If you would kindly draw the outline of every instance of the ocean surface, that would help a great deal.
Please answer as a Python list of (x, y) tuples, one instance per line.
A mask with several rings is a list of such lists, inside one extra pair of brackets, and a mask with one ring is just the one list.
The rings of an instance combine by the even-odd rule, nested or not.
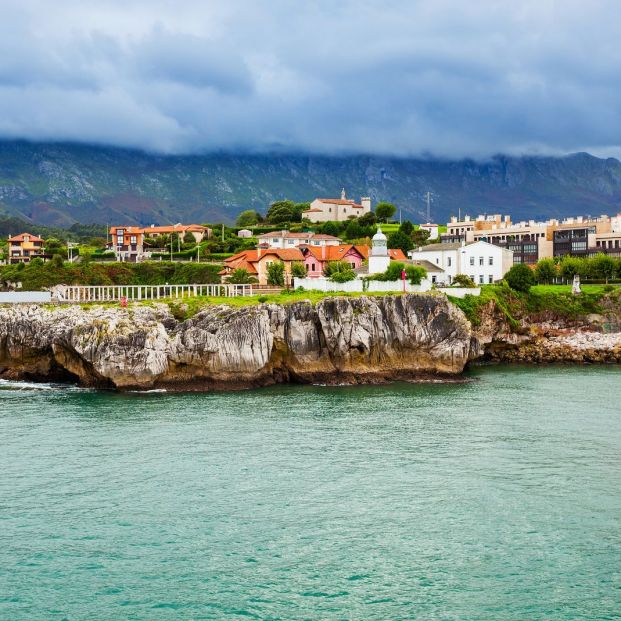
[(471, 372), (472, 383), (349, 387), (289, 386), (233, 393), (195, 394), (116, 394), (59, 386), (0, 382), (0, 620), (195, 619), (277, 619), (592, 620), (621, 618), (621, 367), (481, 367)]

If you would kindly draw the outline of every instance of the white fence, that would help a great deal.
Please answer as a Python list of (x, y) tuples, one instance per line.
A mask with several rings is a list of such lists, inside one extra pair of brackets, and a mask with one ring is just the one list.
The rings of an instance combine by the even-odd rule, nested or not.
[[(324, 292), (365, 292), (363, 280), (358, 278), (344, 283), (333, 282), (328, 279), (323, 277), (317, 278), (294, 278), (294, 288), (301, 287), (307, 290), (316, 290)], [(412, 285), (408, 282), (404, 282), (400, 280), (394, 281), (381, 281), (369, 280), (366, 291), (371, 292), (406, 292), (411, 293), (427, 291), (431, 289), (431, 283), (428, 279), (423, 279), (420, 285)]]
[(25, 303), (29, 304), (38, 303), (51, 303), (52, 299), (51, 291), (11, 291), (9, 292), (0, 292), (0, 303), (3, 304), (9, 303), (14, 304)]
[(171, 298), (188, 298), (200, 296), (215, 297), (243, 297), (253, 295), (252, 284), (197, 284), (195, 285), (131, 285), (97, 286), (72, 286), (60, 285), (53, 288), (52, 293), (53, 300), (66, 303), (119, 301), (124, 298), (129, 301), (152, 300)]

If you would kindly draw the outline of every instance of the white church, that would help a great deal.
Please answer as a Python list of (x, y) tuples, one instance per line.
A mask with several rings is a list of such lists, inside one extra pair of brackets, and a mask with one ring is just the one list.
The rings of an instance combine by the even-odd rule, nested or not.
[(362, 197), (359, 204), (350, 199), (347, 199), (345, 190), (343, 187), (340, 199), (332, 198), (316, 198), (310, 204), (310, 208), (302, 213), (302, 218), (307, 219), (313, 223), (332, 221), (339, 222), (346, 221), (352, 217), (359, 217), (371, 211), (371, 201), (370, 197)]

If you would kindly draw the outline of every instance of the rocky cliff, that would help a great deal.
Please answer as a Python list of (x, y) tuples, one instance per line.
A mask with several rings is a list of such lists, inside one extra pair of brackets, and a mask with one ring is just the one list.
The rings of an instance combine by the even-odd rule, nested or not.
[(472, 360), (483, 359), (493, 362), (532, 363), (621, 363), (621, 304), (618, 296), (605, 296), (600, 302), (600, 312), (570, 317), (549, 311), (521, 316), (513, 326), (500, 307), (492, 301), (484, 306), (480, 314), (480, 323), (473, 328), (473, 339), (470, 354)]
[(138, 305), (128, 307), (77, 307), (5, 306), (0, 309), (0, 376), (16, 379), (72, 379), (83, 385), (124, 389), (170, 388), (183, 389), (235, 388), (268, 385), (285, 381), (340, 383), (455, 376), (461, 373), (471, 355), (472, 337), (471, 326), (461, 311), (439, 295), (404, 295), (395, 296), (347, 298), (327, 298), (314, 305), (309, 302), (280, 305), (267, 304), (243, 307), (210, 306), (187, 320), (176, 320), (166, 304)]

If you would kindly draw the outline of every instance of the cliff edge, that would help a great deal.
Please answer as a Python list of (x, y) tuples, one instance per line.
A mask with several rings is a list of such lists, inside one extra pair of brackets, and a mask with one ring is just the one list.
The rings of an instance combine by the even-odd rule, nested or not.
[(239, 388), (293, 381), (299, 382), (350, 383), (455, 376), (461, 373), (472, 354), (472, 327), (462, 311), (442, 296), (413, 294), (381, 297), (326, 298), (314, 305), (309, 302), (299, 302), (288, 305), (265, 304), (245, 307), (207, 306), (191, 318), (178, 321), (166, 304), (136, 305), (126, 308), (97, 306), (85, 308), (77, 306), (52, 307), (17, 305), (0, 310), (0, 377), (15, 379), (72, 380), (86, 386), (132, 389), (166, 388), (183, 389)]

